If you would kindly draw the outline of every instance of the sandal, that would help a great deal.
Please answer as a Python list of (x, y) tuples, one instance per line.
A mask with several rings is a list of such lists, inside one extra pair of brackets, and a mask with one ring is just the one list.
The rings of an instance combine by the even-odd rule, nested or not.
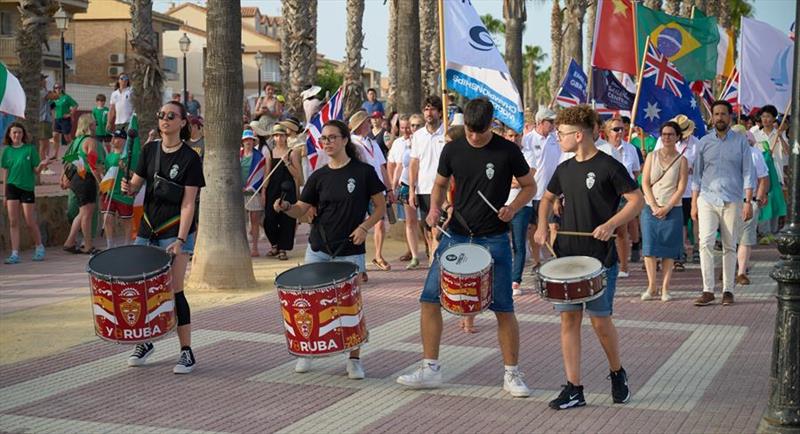
[(288, 260), (288, 257), (286, 251), (279, 251), (279, 252), (276, 256), (278, 260), (284, 261)]
[(373, 264), (383, 271), (390, 271), (391, 269), (391, 265), (384, 260), (383, 259), (379, 260), (376, 258), (372, 260)]
[(406, 252), (406, 253), (399, 257), (398, 260), (404, 262), (410, 261), (412, 259), (412, 255), (410, 252)]
[(265, 256), (273, 257), (278, 255), (280, 251), (279, 250), (277, 247), (272, 247), (266, 254)]
[(100, 251), (100, 250), (96, 248), (92, 248), (92, 249), (87, 251), (82, 249), (77, 252), (81, 254), (94, 255), (101, 252)]
[(677, 261), (674, 263), (673, 270), (676, 272), (683, 272), (685, 271), (685, 267), (683, 263), (679, 261)]
[(62, 250), (69, 253), (76, 254), (82, 253), (82, 250), (75, 245), (71, 246), (64, 246), (63, 245)]

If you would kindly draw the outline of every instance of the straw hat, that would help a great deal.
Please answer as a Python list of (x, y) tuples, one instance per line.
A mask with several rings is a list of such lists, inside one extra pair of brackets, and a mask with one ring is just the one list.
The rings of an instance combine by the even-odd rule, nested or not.
[(353, 131), (357, 130), (369, 117), (366, 111), (363, 110), (359, 110), (350, 117), (349, 122), (349, 130)]
[(675, 118), (671, 119), (671, 121), (676, 122), (680, 127), (682, 131), (682, 139), (685, 139), (692, 135), (695, 129), (695, 123), (685, 115), (681, 114), (676, 116)]
[(270, 134), (267, 130), (263, 128), (261, 123), (258, 121), (252, 121), (249, 125), (250, 127), (256, 135), (265, 137), (270, 135)]
[(296, 134), (300, 131), (301, 128), (299, 123), (296, 119), (288, 118), (284, 120), (277, 123), (282, 126), (289, 132)]
[(321, 87), (316, 85), (312, 85), (312, 86), (305, 90), (300, 93), (301, 98), (304, 100), (311, 98), (317, 95), (322, 89)]
[(271, 135), (281, 134), (283, 135), (287, 135), (287, 130), (284, 125), (279, 124), (275, 124), (272, 128)]

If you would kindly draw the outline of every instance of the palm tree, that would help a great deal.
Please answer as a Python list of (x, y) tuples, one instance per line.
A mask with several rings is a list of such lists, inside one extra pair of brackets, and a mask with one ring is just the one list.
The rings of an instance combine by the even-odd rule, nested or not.
[(304, 112), (300, 95), (313, 81), (316, 76), (316, 19), (317, 0), (286, 0), (283, 5), (289, 4), (291, 20), (289, 39), (290, 72), (289, 87), (285, 92), (288, 111), (300, 119), (304, 118)]
[(361, 53), (363, 48), (364, 35), (362, 29), (364, 6), (364, 0), (347, 0), (346, 8), (347, 12), (346, 55), (346, 67), (344, 77), (345, 95), (344, 108), (345, 116), (348, 117), (359, 110), (364, 100), (364, 92), (362, 78), (363, 66)]
[(676, 16), (680, 14), (681, 6), (681, 0), (666, 0), (665, 3), (665, 7), (666, 11), (668, 14)]
[(504, 0), (503, 7), (503, 14), (505, 21), (505, 59), (510, 71), (511, 76), (519, 91), (521, 98), (524, 98), (522, 37), (527, 17), (525, 4), (524, 0)]
[(290, 37), (291, 39), (292, 26), (294, 23), (294, 14), (296, 10), (293, 3), (285, 0), (282, 4), (282, 23), (280, 36), (281, 52), (279, 68), (280, 72), (281, 92), (287, 92), (290, 87), (291, 65), (291, 58), (290, 54), (291, 50)]
[(424, 0), (419, 3), (420, 9), (420, 47), (421, 85), (421, 100), (430, 95), (438, 94), (437, 84), (437, 80), (439, 76), (439, 55), (438, 22), (438, 2), (434, 1), (426, 1)]
[(551, 67), (543, 71), (536, 74), (535, 82), (534, 87), (534, 92), (536, 96), (535, 100), (536, 104), (541, 105), (549, 104), (551, 100), (551, 93), (549, 87), (549, 82), (551, 75), (550, 69)]
[(526, 77), (525, 82), (524, 105), (526, 109), (533, 111), (536, 106), (536, 99), (537, 95), (536, 86), (536, 78), (539, 73), (539, 64), (546, 59), (547, 55), (540, 46), (536, 46), (526, 45), (523, 56), (524, 72)]
[(551, 55), (552, 55), (550, 72), (549, 89), (551, 95), (555, 95), (560, 84), (562, 73), (563, 43), (563, 34), (562, 30), (563, 24), (563, 12), (559, 4), (559, 0), (553, 0), (553, 4), (551, 12)]
[(397, 0), (399, 18), (397, 37), (397, 82), (403, 84), (397, 87), (397, 112), (408, 114), (418, 112), (421, 107), (421, 99), (420, 74), (421, 70), (420, 55), (419, 0)]
[(722, 14), (720, 17), (720, 23), (724, 28), (732, 30), (734, 34), (738, 34), (742, 17), (753, 17), (753, 8), (749, 0), (728, 0), (728, 7), (722, 9)]
[(586, 56), (588, 60), (587, 65), (587, 72), (591, 74), (592, 54), (596, 20), (597, 4), (597, 0), (588, 0), (587, 7), (587, 15), (586, 22), (587, 26), (586, 37), (586, 46), (589, 51)]
[(131, 38), (130, 43), (133, 49), (132, 61), (133, 67), (131, 78), (133, 93), (133, 105), (136, 112), (140, 114), (139, 119), (139, 125), (140, 131), (149, 131), (157, 127), (157, 122), (154, 115), (160, 108), (163, 98), (163, 91), (164, 73), (159, 61), (160, 56), (159, 35), (153, 30), (152, 12), (153, 0), (133, 0), (130, 7), (131, 15)]
[(504, 21), (495, 18), (490, 14), (485, 14), (480, 17), (485, 27), (490, 34), (494, 37), (505, 33), (506, 30)]
[(396, 110), (397, 73), (397, 29), (398, 25), (397, 8), (397, 0), (388, 0), (389, 18), (388, 45), (387, 60), (389, 76), (388, 79), (389, 84), (388, 88), (387, 101), (387, 110)]
[(207, 185), (202, 191), (201, 199), (202, 207), (195, 253), (188, 283), (191, 288), (226, 289), (250, 288), (256, 285), (244, 226), (245, 218), (243, 206), (233, 206), (243, 202), (239, 149), (244, 89), (241, 56), (241, 12), (239, 0), (209, 0), (207, 18), (207, 56), (205, 72), (206, 114), (206, 150), (204, 164)]
[(660, 10), (661, 10), (662, 6), (662, 0), (645, 0), (644, 3), (645, 6), (651, 9)]
[[(39, 119), (39, 111), (41, 104), (40, 94), (41, 82), (40, 76), (42, 71), (42, 45), (47, 41), (47, 26), (51, 22), (50, 18), (55, 11), (55, 4), (50, 0), (21, 0), (19, 6), (21, 17), (19, 29), (16, 36), (17, 53), (20, 62), (18, 76), (26, 96), (26, 107), (24, 123), (27, 131), (34, 133), (39, 129), (35, 128)], [(34, 142), (40, 138), (34, 136)]]
[(566, 70), (571, 59), (575, 59), (578, 64), (583, 65), (582, 45), (583, 41), (582, 34), (582, 29), (583, 21), (586, 9), (586, 4), (585, 0), (565, 0), (564, 36), (562, 66), (562, 70)]

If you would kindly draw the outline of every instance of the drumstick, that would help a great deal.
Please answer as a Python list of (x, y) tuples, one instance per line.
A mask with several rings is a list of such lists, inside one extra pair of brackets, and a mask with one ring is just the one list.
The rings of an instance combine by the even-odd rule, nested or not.
[(557, 256), (552, 247), (550, 243), (546, 242), (544, 244), (553, 257), (556, 258)]
[(483, 200), (494, 212), (499, 214), (499, 210), (494, 206), (492, 204), (483, 194), (479, 189), (477, 192), (477, 193)]
[[(566, 231), (562, 231), (560, 230), (556, 232), (559, 234), (571, 236), (580, 236), (591, 237), (595, 236), (592, 233), (588, 232)], [(617, 234), (613, 234), (609, 237), (611, 238), (615, 238)]]
[(452, 236), (439, 225), (436, 225), (436, 228), (449, 238), (452, 238)]

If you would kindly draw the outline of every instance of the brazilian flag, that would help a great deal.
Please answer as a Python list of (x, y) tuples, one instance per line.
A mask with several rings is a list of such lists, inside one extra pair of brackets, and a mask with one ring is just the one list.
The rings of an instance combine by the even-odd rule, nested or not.
[(646, 49), (646, 41), (648, 36), (661, 53), (665, 54), (688, 82), (699, 80), (712, 80), (716, 77), (717, 47), (720, 39), (716, 19), (712, 17), (707, 17), (697, 10), (693, 19), (685, 18), (671, 15), (645, 7), (640, 3), (636, 3), (636, 9), (638, 60), (640, 65)]

